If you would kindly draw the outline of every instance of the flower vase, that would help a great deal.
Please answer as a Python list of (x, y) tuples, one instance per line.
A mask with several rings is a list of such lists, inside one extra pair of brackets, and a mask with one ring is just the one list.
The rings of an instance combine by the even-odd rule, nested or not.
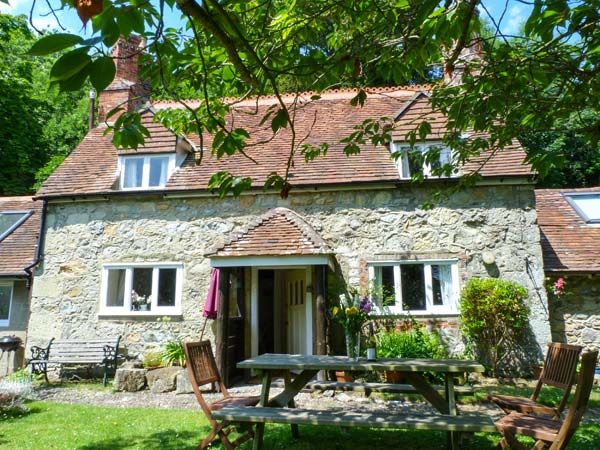
[(360, 332), (354, 332), (350, 330), (346, 329), (345, 332), (346, 347), (347, 355), (351, 360), (358, 360), (360, 349)]

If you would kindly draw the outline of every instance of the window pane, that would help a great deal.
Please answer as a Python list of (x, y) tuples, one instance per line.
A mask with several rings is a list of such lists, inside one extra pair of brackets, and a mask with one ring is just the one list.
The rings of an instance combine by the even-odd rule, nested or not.
[(449, 305), (452, 298), (452, 276), (451, 265), (446, 264), (444, 265), (431, 265), (432, 277), (433, 304), (438, 306), (443, 305)]
[(139, 297), (145, 297), (149, 300), (152, 292), (152, 284), (153, 268), (134, 268), (133, 270), (132, 291), (133, 289), (132, 295), (134, 298), (133, 291)]
[(12, 291), (12, 286), (0, 286), (0, 320), (6, 321), (9, 320), (10, 306), (11, 297)]
[(125, 275), (125, 269), (108, 269), (107, 286), (107, 302), (106, 306), (111, 307), (124, 307)]
[(27, 215), (27, 213), (20, 213), (7, 212), (3, 213), (0, 213), (0, 238), (6, 233), (15, 225)]
[(404, 264), (400, 266), (401, 270), (402, 297), (403, 307), (404, 309), (415, 310), (425, 310), (426, 308), (424, 273), (424, 265), (408, 264)]
[(123, 164), (124, 164), (123, 175), (123, 188), (129, 188), (142, 187), (143, 167), (144, 158), (125, 158)]
[(409, 178), (417, 174), (423, 174), (423, 155), (418, 147), (409, 151), (407, 155), (407, 160), (409, 171)]
[(169, 157), (150, 157), (150, 171), (149, 186), (153, 187), (162, 186), (166, 186)]
[(166, 269), (160, 269), (159, 272), (158, 301), (158, 306), (175, 306), (176, 279), (177, 269), (171, 268)]
[(584, 220), (591, 221), (600, 221), (600, 194), (592, 194), (590, 195), (573, 196), (569, 197), (571, 200), (584, 215)]

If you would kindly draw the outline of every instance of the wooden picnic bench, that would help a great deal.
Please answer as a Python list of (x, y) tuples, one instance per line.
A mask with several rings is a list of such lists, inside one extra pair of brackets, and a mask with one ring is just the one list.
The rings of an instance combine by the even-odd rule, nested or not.
[(350, 411), (328, 411), (291, 408), (255, 407), (227, 406), (212, 413), (214, 419), (257, 424), (271, 423), (297, 425), (324, 425), (350, 427), (388, 428), (465, 432), (496, 432), (496, 428), (491, 417), (484, 415), (467, 415), (461, 416), (443, 415), (405, 414), (374, 412)]
[[(395, 394), (419, 394), (419, 391), (413, 386), (409, 384), (376, 383), (372, 382), (363, 383), (353, 382), (318, 381), (313, 381), (306, 384), (303, 390), (310, 391), (322, 391), (361, 392), (367, 396), (374, 392), (378, 393)], [(455, 386), (454, 391), (456, 396), (463, 395), (472, 395), (474, 392), (473, 386), (468, 385), (462, 386)], [(271, 383), (271, 387), (278, 388), (284, 388), (284, 383), (278, 380)], [(434, 385), (433, 388), (443, 395), (445, 392), (445, 386)]]
[(31, 358), (27, 361), (31, 368), (31, 373), (43, 373), (47, 383), (48, 379), (47, 373), (49, 365), (68, 366), (104, 366), (103, 384), (106, 386), (108, 373), (108, 369), (116, 369), (118, 353), (121, 336), (114, 338), (98, 339), (76, 340), (57, 340), (52, 338), (46, 347), (31, 346)]
[[(227, 417), (229, 421), (256, 423), (253, 446), (254, 450), (262, 449), (265, 423), (287, 423), (291, 425), (293, 436), (299, 436), (298, 425), (303, 424), (423, 429), (447, 431), (448, 436), (448, 447), (454, 450), (459, 448), (460, 431), (495, 431), (494, 425), (489, 417), (482, 415), (459, 416), (456, 404), (456, 390), (453, 379), (459, 374), (484, 371), (484, 367), (475, 361), (442, 359), (422, 359), (416, 358), (367, 360), (363, 358), (355, 360), (343, 356), (264, 354), (238, 363), (238, 368), (255, 370), (262, 378), (261, 400), (258, 407), (229, 407), (217, 413), (219, 418)], [(295, 409), (295, 396), (309, 385), (330, 389), (338, 388), (361, 389), (357, 384), (344, 384), (312, 381), (320, 370), (369, 371), (401, 371), (412, 387), (411, 392), (421, 394), (439, 413), (430, 415), (366, 413), (353, 411), (343, 411), (337, 412)], [(436, 372), (444, 375), (445, 384), (442, 394), (425, 377), (426, 372)], [(272, 377), (283, 372), (284, 377), (284, 390), (271, 398), (270, 393)], [(374, 386), (384, 389), (380, 383)], [(369, 389), (368, 383), (364, 389)]]

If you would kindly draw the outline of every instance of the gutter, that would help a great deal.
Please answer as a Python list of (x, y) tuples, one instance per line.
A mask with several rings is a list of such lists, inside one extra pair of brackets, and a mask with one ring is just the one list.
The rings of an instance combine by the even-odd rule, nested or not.
[(24, 270), (27, 274), (27, 278), (26, 287), (30, 290), (33, 279), (32, 268), (39, 264), (41, 257), (43, 238), (45, 226), (46, 217), (47, 209), (47, 199), (42, 199), (43, 204), (41, 213), (40, 226), (38, 237), (36, 245), (35, 258), (31, 264), (24, 268)]

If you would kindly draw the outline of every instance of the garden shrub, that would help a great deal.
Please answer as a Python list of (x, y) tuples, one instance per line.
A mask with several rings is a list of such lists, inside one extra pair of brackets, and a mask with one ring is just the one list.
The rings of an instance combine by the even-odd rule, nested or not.
[(377, 343), (377, 356), (385, 358), (445, 358), (448, 356), (444, 347), (438, 334), (433, 332), (428, 332), (422, 325), (415, 323), (410, 330), (404, 331), (383, 331), (378, 334), (376, 339)]
[(162, 366), (163, 362), (163, 357), (161, 352), (154, 349), (145, 351), (143, 358), (143, 364), (144, 368), (154, 368)]
[(487, 367), (492, 376), (498, 376), (499, 369), (525, 335), (527, 329), (529, 312), (525, 302), (528, 295), (526, 288), (514, 282), (493, 278), (471, 278), (462, 291), (460, 303), (460, 329), (468, 347), (473, 351), (475, 357)]
[(186, 356), (183, 343), (179, 340), (175, 340), (167, 343), (164, 348), (162, 352), (162, 359), (164, 363), (168, 366), (172, 366), (174, 365), (178, 366), (185, 367), (186, 363)]
[(0, 380), (0, 408), (12, 407), (20, 403), (24, 399), (30, 395), (32, 391), (32, 382), (30, 378), (29, 373), (24, 370), (19, 370)]

